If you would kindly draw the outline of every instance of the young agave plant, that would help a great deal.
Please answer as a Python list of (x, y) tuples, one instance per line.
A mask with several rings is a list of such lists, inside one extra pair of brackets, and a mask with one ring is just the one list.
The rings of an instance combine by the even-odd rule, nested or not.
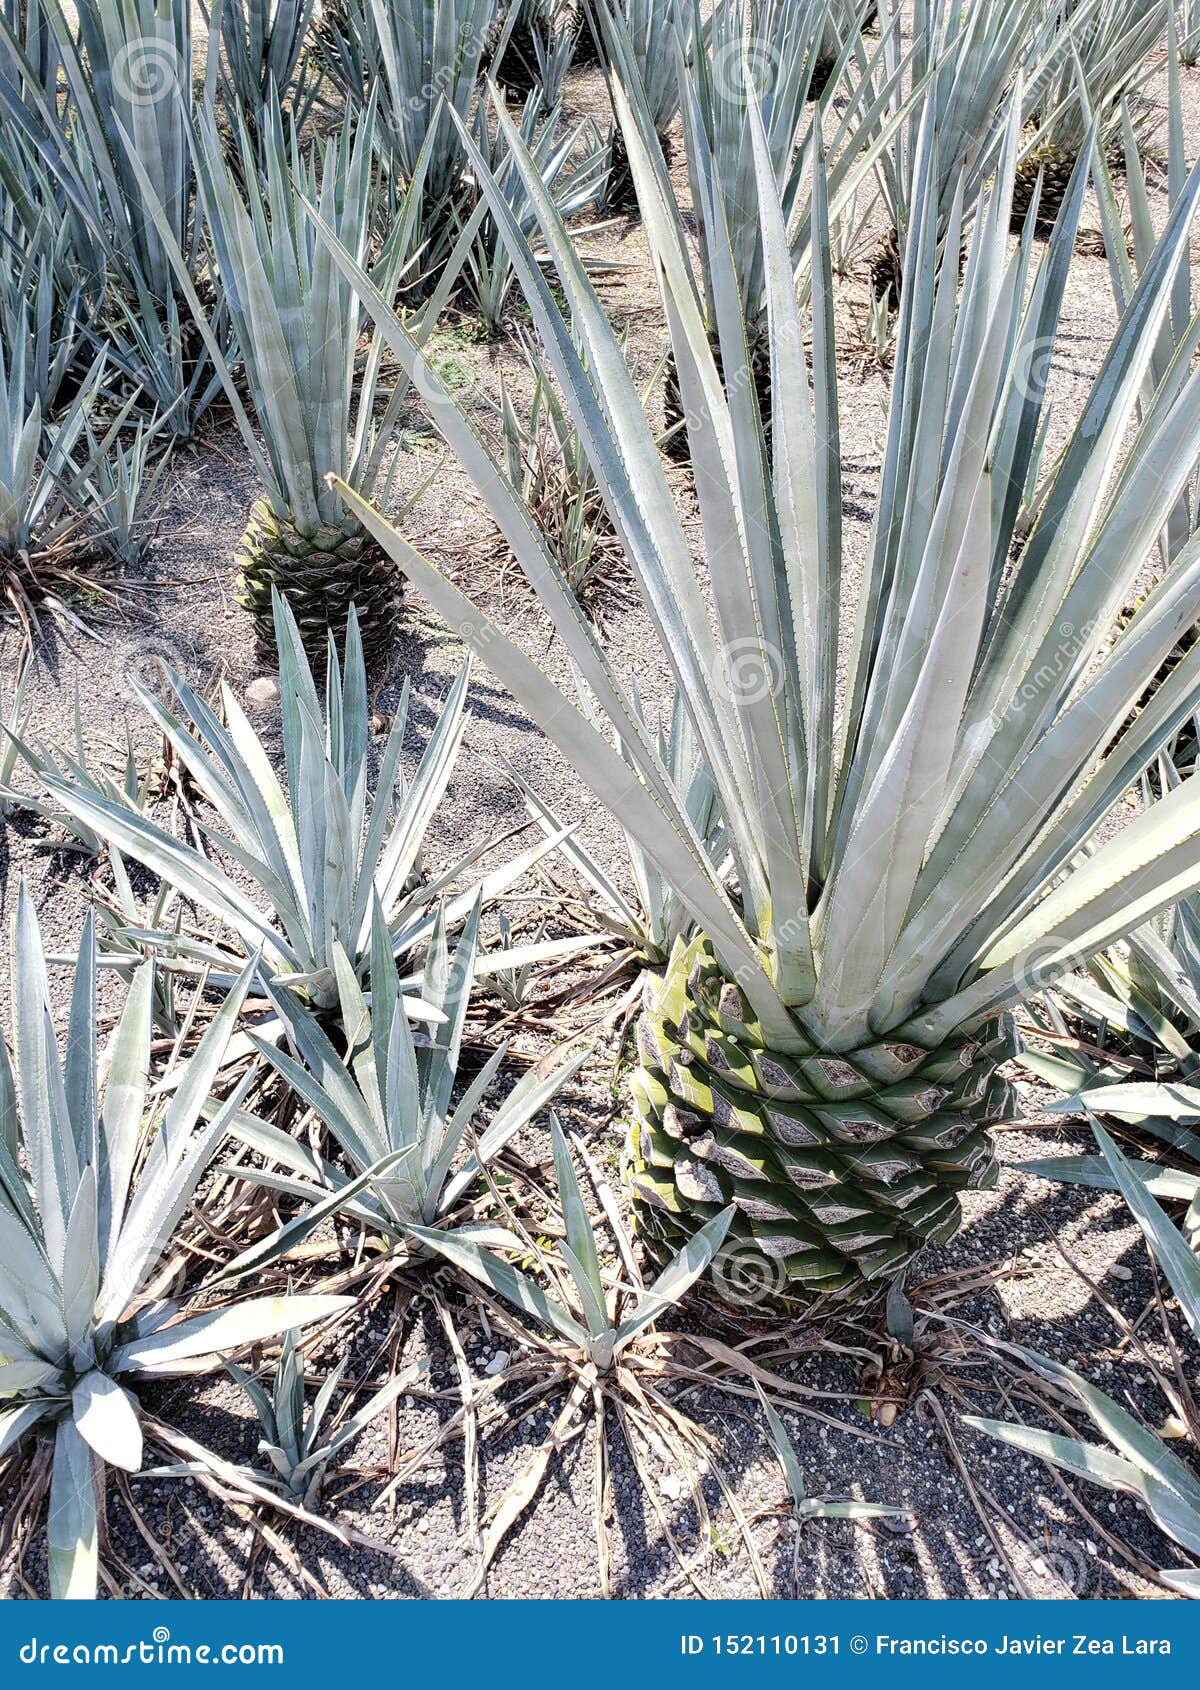
[[(305, 203), (313, 205), (364, 262), (370, 248), (376, 190), (374, 106), (325, 141), (320, 161), (302, 149), (293, 123), (287, 129), (277, 106), (266, 106), (257, 150), (239, 122), (240, 180), (230, 166), (212, 112), (203, 115), (197, 147), (197, 172), (200, 195), (263, 444), (242, 404), (233, 372), (222, 356), (179, 254), (175, 258), (265, 493), (253, 508), (238, 550), (243, 603), (252, 615), (260, 641), (269, 649), (274, 631), (272, 597), (277, 589), (288, 600), (308, 651), (323, 649), (330, 627), (340, 632), (351, 604), (356, 607), (368, 655), (388, 645), (394, 634), (402, 585), (392, 564), (323, 478), (332, 471), (366, 494), (386, 498), (392, 477), (384, 468), (406, 389), (394, 387), (377, 419), (383, 343), (377, 335), (358, 371), (361, 307), (315, 234)], [(408, 259), (409, 222), (401, 215), (374, 263), (371, 275), (391, 298)], [(257, 184), (247, 197), (239, 181)]]
[(464, 161), (450, 113), (467, 121), (475, 101), (483, 60), (494, 37), (501, 0), (343, 0), (337, 15), (323, 19), (322, 50), (327, 68), (353, 105), (378, 101), (383, 139), (401, 181), (422, 198), (421, 233), (428, 240), (427, 263), (440, 254), (447, 199), (461, 182)]
[(302, 1359), (297, 1355), (294, 1333), (286, 1333), (270, 1393), (249, 1373), (230, 1362), (228, 1372), (251, 1401), (263, 1431), (257, 1452), (268, 1460), (269, 1469), (239, 1469), (265, 1489), (276, 1490), (310, 1512), (320, 1507), (323, 1489), (334, 1459), (404, 1392), (409, 1389), (428, 1364), (423, 1360), (403, 1369), (369, 1398), (359, 1410), (336, 1426), (326, 1425), (348, 1361), (341, 1362), (324, 1380), (311, 1406), (306, 1408)]
[(837, 1500), (813, 1497), (809, 1495), (800, 1461), (782, 1420), (756, 1380), (756, 1388), (766, 1416), (788, 1487), (793, 1517), (799, 1526), (815, 1520), (840, 1519), (851, 1521), (887, 1517), (907, 1517), (909, 1511), (902, 1508), (852, 1499)]
[[(587, 119), (564, 132), (561, 127), (562, 110), (559, 105), (544, 113), (541, 101), (530, 95), (521, 113), (520, 132), (537, 163), (544, 186), (553, 196), (564, 222), (601, 199), (608, 166), (607, 149)], [(515, 272), (494, 220), (486, 216), (481, 220), (465, 260), (460, 291), (478, 310), (489, 333), (496, 336), (504, 329), (509, 299), (516, 284)], [(514, 213), (527, 233), (537, 221), (515, 166), (506, 170), (486, 124), (486, 107), (478, 107), (475, 125), (476, 141), (494, 173), (506, 183)], [(577, 236), (590, 233), (595, 226), (576, 229)]]
[(527, 406), (520, 407), (502, 376), (499, 407), (499, 436), (506, 473), (543, 535), (578, 602), (594, 607), (617, 560), (619, 547), (579, 434), (553, 386), (535, 348), (522, 336), (520, 345), (532, 383)]
[(114, 780), (105, 769), (90, 766), (83, 730), (81, 703), (77, 687), (74, 711), (74, 755), (26, 736), (20, 719), (23, 694), (28, 671), (27, 665), (21, 678), (11, 727), (0, 723), (0, 731), (9, 742), (0, 752), (0, 799), (11, 808), (21, 808), (64, 827), (88, 855), (98, 855), (104, 848), (102, 839), (92, 828), (35, 794), (27, 794), (13, 789), (10, 782), (19, 760), (42, 786), (47, 776), (56, 776), (77, 783), (83, 790), (127, 806), (136, 812), (145, 812), (150, 781), (141, 775), (131, 741), (127, 732), (125, 757), (120, 781)]
[(495, 79), (511, 92), (523, 95), (533, 94), (540, 105), (551, 108), (559, 101), (565, 77), (571, 66), (581, 34), (586, 31), (579, 0), (516, 0), (509, 9), (513, 16), (506, 38), (502, 55), (494, 71)]
[(19, 755), (18, 738), (25, 732), (27, 690), (33, 662), (27, 657), (19, 667), (9, 704), (0, 708), (0, 819), (8, 819), (19, 806), (19, 798), (12, 792), (11, 783)]
[[(632, 1306), (622, 1311), (623, 1289), (609, 1290), (602, 1273), (594, 1233), (561, 1125), (552, 1114), (551, 1127), (556, 1174), (566, 1236), (556, 1247), (559, 1280), (573, 1288), (574, 1298), (550, 1292), (476, 1239), (427, 1227), (409, 1226), (410, 1235), (582, 1351), (602, 1374), (611, 1371), (630, 1341), (676, 1304), (707, 1269), (724, 1242), (733, 1214), (728, 1208), (705, 1223), (662, 1270), (654, 1285), (632, 1291)], [(630, 1243), (614, 1211), (607, 1216), (616, 1230), (623, 1265), (628, 1271), (634, 1262)]]
[[(1034, 1025), (1050, 1041), (1050, 1051), (1026, 1050), (1022, 1063), (1035, 1075), (1068, 1095), (1047, 1106), (1051, 1113), (1100, 1115), (1121, 1124), (1122, 1135), (1168, 1156), (1167, 1162), (1142, 1160), (1127, 1164), (1155, 1195), (1184, 1199), (1190, 1205), (1183, 1228), (1190, 1238), (1200, 1238), (1200, 1174), (1170, 1164), (1178, 1161), (1200, 1170), (1200, 916), (1200, 901), (1192, 894), (1129, 936), (1124, 947), (1093, 958), (1086, 975), (1068, 975), (1042, 1003), (1028, 1006)], [(1022, 1165), (1038, 1176), (1101, 1189), (1117, 1189), (1110, 1169), (1094, 1155), (1042, 1158)], [(1067, 1017), (1088, 1029), (1085, 1041), (1072, 1036)]]
[[(613, 18), (619, 18), (627, 47), (620, 64), (609, 63), (610, 73), (622, 81), (628, 98), (636, 90), (636, 97), (645, 103), (659, 155), (665, 160), (670, 156), (669, 130), (679, 110), (680, 88), (677, 60), (689, 61), (695, 45), (695, 13), (691, 6), (654, 0), (613, 0), (612, 8), (597, 8), (608, 54), (612, 54)], [(611, 210), (626, 210), (637, 202), (624, 127), (619, 121), (614, 124), (610, 155), (610, 168), (606, 204)]]
[[(621, 749), (377, 513), (360, 512), (434, 606), (465, 635), (655, 864), (690, 912), (698, 936), (674, 951), (659, 998), (640, 1026), (641, 1068), (635, 1079), (634, 1180), (645, 1231), (665, 1252), (732, 1205), (732, 1235), (783, 1299), (860, 1295), (890, 1279), (924, 1243), (946, 1239), (960, 1223), (958, 1192), (995, 1177), (987, 1128), (1012, 1108), (998, 1066), (1014, 1047), (1004, 1010), (1200, 885), (1200, 786), (1187, 781), (1078, 863), (1080, 849), (1197, 701), (1200, 652), (1183, 659), (1132, 723), (1128, 709), (1200, 608), (1200, 546), (1187, 547), (1112, 644), (1123, 606), (1200, 451), (1200, 376), (1123, 449), (1200, 191), (1195, 171), (1121, 321), (1023, 550), (1009, 554), (1044, 397), (1036, 366), (1057, 325), (1087, 169), (1080, 168), (1049, 249), (1007, 251), (1009, 198), (1020, 138), (1011, 114), (995, 191), (977, 214), (959, 295), (960, 213), (940, 231), (932, 134), (916, 190), (877, 515), (848, 651), (838, 654), (845, 568), (829, 246), (819, 166), (814, 203), (811, 378), (784, 223), (761, 122), (752, 108), (768, 280), (774, 449), (768, 471), (731, 251), (712, 246), (720, 286), (719, 377), (672, 206), (617, 86), (685, 402), (701, 519), (710, 554), (709, 600), (617, 340), (564, 228), (526, 170), (566, 302), (565, 316), (496, 186), (480, 175), (505, 230), (547, 355), (585, 446), (718, 793), (738, 890), (727, 891), (643, 723), (526, 514), (447, 393), (436, 414), (546, 608)], [(365, 276), (343, 257), (408, 369), (437, 380)], [(525, 159), (510, 122), (497, 112), (517, 159)]]
[(189, 110), (194, 103), (212, 109), (219, 56), (215, 40), (209, 43), (207, 75), (198, 79), (192, 8), (166, 0), (121, 0), (120, 4), (65, 6), (62, 0), (37, 0), (38, 28), (20, 32), (0, 15), (0, 105), (6, 122), (29, 140), (46, 166), (49, 193), (58, 219), (74, 221), (97, 248), (89, 274), (111, 275), (105, 336), (111, 360), (144, 394), (177, 435), (186, 438), (219, 385), (201, 350), (189, 344), (172, 255), (185, 253), (189, 276), (201, 282), (204, 268), (195, 204)]
[[(936, 194), (941, 230), (951, 214), (956, 187), (961, 183), (966, 215), (977, 203), (995, 169), (1007, 121), (1006, 97), (1025, 55), (1027, 63), (1045, 0), (997, 0), (987, 5), (964, 7), (951, 0), (914, 0), (910, 48), (906, 54), (899, 7), (891, 0), (883, 0), (880, 68), (871, 67), (866, 80), (878, 83), (887, 133), (878, 152), (876, 172), (890, 226), (872, 256), (870, 274), (873, 295), (894, 311), (898, 303), (904, 254), (910, 231), (923, 135), (937, 136)], [(906, 65), (917, 97), (908, 97), (900, 73)], [(1032, 65), (1035, 75), (1042, 59)]]
[(219, 0), (221, 39), (227, 73), (236, 104), (245, 112), (255, 112), (261, 107), (286, 100), (297, 72), (317, 0)]
[[(831, 225), (851, 206), (913, 102), (902, 86), (904, 63), (899, 47), (899, 21), (888, 23), (888, 39), (862, 59), (858, 75), (845, 78), (844, 99), (826, 136), (803, 118), (822, 33), (828, 24), (827, 0), (722, 0), (705, 26), (697, 0), (679, 0), (691, 12), (694, 49), (689, 60), (677, 49), (676, 63), (693, 207), (699, 230), (700, 280), (704, 313), (714, 347), (718, 341), (719, 259), (709, 259), (709, 244), (729, 243), (739, 288), (755, 385), (764, 416), (770, 417), (770, 384), (765, 257), (757, 200), (755, 149), (749, 111), (751, 96), (761, 103), (765, 136), (788, 235), (793, 268), (799, 281), (809, 261), (812, 221), (807, 196), (814, 147), (819, 141), (827, 154), (826, 183)], [(630, 40), (617, 18), (607, 19), (613, 63), (622, 68), (645, 137), (653, 128), (653, 112), (641, 100), (629, 56)], [(671, 456), (687, 455), (678, 373), (669, 361), (665, 386), (665, 411)], [(839, 79), (858, 43), (849, 31), (837, 54)], [(724, 188), (718, 208), (707, 179), (713, 171)]]
[[(41, 400), (29, 394), (26, 339), (19, 339), (9, 350), (0, 343), (0, 610), (16, 615), (28, 642), (41, 605), (78, 627), (83, 625), (64, 601), (63, 594), (92, 585), (79, 565), (88, 552), (96, 517), (87, 500), (88, 478), (111, 447), (129, 412), (126, 406), (98, 442), (89, 425), (90, 409), (103, 393), (107, 362), (101, 350), (78, 391), (53, 425), (44, 420)], [(82, 439), (89, 445), (81, 460), (73, 455)]]
[(133, 1383), (342, 1311), (353, 1299), (325, 1296), (253, 1299), (187, 1314), (155, 1295), (153, 1281), (162, 1253), (251, 1082), (252, 1075), (205, 1121), (201, 1117), (256, 965), (248, 965), (184, 1069), (170, 1101), (147, 1118), (153, 969), (148, 962), (137, 973), (109, 1053), (107, 1081), (101, 1092), (95, 1046), (96, 960), (94, 925), (89, 917), (82, 936), (68, 1023), (65, 1064), (56, 1049), (45, 960), (31, 899), (19, 888), (13, 944), (12, 992), (15, 1069), (0, 1039), (0, 1376), (0, 1453), (12, 1448), (29, 1429), (46, 1421), (53, 1430), (54, 1456), (47, 1508), (51, 1595), (92, 1598), (97, 1582), (97, 1488), (105, 1462), (135, 1472), (141, 1465), (143, 1440)]
[(235, 1261), (231, 1273), (244, 1274), (283, 1254), (330, 1213), (342, 1212), (393, 1244), (404, 1242), (412, 1225), (447, 1222), (477, 1184), (481, 1169), (552, 1099), (584, 1061), (580, 1054), (544, 1077), (531, 1071), (512, 1089), (456, 1169), (455, 1164), (508, 1049), (501, 1045), (451, 1108), (472, 981), (476, 971), (479, 907), (474, 905), (452, 957), (448, 954), (444, 922), (439, 911), (424, 964), (422, 994), (435, 1019), (428, 1038), (415, 1041), (403, 1006), (403, 985), (389, 952), (387, 927), (377, 906), (374, 920), (370, 1007), (341, 948), (335, 963), (348, 1053), (338, 1052), (317, 1018), (283, 987), (268, 988), (284, 1033), (299, 1062), (276, 1045), (256, 1038), (254, 1044), (301, 1100), (331, 1130), (350, 1170), (343, 1171), (271, 1124), (243, 1114), (235, 1121), (234, 1132), (268, 1164), (259, 1170), (237, 1169), (240, 1176), (305, 1200), (311, 1207)]
[[(381, 754), (373, 797), (369, 786), (370, 716), (363, 651), (353, 607), (347, 623), (344, 669), (330, 637), (324, 712), (291, 610), (277, 593), (274, 598), (285, 772), (281, 786), (264, 745), (227, 687), (222, 690), (223, 722), (176, 671), (163, 670), (182, 713), (177, 716), (137, 682), (136, 695), (220, 820), (209, 837), (234, 866), (231, 873), (203, 852), (174, 838), (159, 824), (76, 777), (44, 771), (48, 802), (219, 918), (248, 950), (262, 949), (265, 972), (301, 992), (320, 1010), (336, 1009), (339, 999), (334, 958), (343, 949), (359, 979), (371, 968), (378, 903), (392, 955), (404, 955), (426, 941), (436, 927), (439, 895), (489, 849), (492, 841), (479, 842), (428, 885), (416, 882), (424, 833), (451, 776), (464, 729), (469, 666), (457, 678), (410, 783), (400, 767), (408, 714), (407, 681)], [(446, 920), (452, 927), (464, 920), (478, 897), (497, 898), (557, 842), (546, 841), (507, 862), (450, 901)], [(168, 953), (222, 969), (229, 964), (221, 951), (159, 931), (139, 936)]]
[[(1125, 951), (1108, 951), (1093, 960), (1088, 973), (1063, 979), (1043, 1007), (1030, 1006), (1036, 1027), (1051, 1039), (1051, 1052), (1027, 1050), (1022, 1061), (1030, 1072), (1067, 1095), (1048, 1107), (1057, 1114), (1076, 1114), (1081, 1109), (1120, 1121), (1126, 1137), (1145, 1140), (1155, 1149), (1167, 1148), (1200, 1168), (1200, 954), (1197, 950), (1200, 916), (1197, 897), (1192, 896), (1130, 935)], [(1112, 1189), (1112, 1181), (1093, 1156), (1069, 1156), (1025, 1164), (1030, 1174)], [(1063, 1011), (1088, 1029), (1089, 1050), (1071, 1037)], [(1166, 1169), (1150, 1161), (1136, 1165), (1146, 1178), (1166, 1177)], [(1185, 1195), (1188, 1186), (1175, 1184), (1170, 1195)], [(1199, 1206), (1189, 1230), (1200, 1230)]]

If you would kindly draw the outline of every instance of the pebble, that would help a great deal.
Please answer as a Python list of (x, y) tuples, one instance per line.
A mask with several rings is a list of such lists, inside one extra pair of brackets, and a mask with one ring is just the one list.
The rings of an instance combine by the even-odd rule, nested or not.
[(506, 1350), (498, 1350), (484, 1366), (485, 1375), (494, 1376), (504, 1372), (510, 1362), (510, 1353)]
[(280, 696), (279, 684), (277, 678), (264, 676), (256, 678), (247, 686), (245, 695), (247, 706), (252, 710), (266, 710), (278, 703)]
[(1109, 1270), (1109, 1276), (1120, 1281), (1127, 1282), (1133, 1278), (1132, 1270), (1120, 1264), (1113, 1264)]

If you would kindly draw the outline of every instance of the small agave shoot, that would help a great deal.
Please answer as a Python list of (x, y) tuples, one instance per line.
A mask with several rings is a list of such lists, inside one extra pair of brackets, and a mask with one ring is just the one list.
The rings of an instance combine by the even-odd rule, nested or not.
[[(733, 897), (698, 838), (678, 788), (526, 513), (447, 393), (437, 417), (537, 592), (621, 749), (376, 512), (359, 511), (441, 615), (459, 627), (686, 903), (698, 936), (674, 950), (658, 1000), (640, 1026), (641, 1069), (635, 1078), (634, 1180), (644, 1232), (663, 1255), (732, 1206), (731, 1240), (759, 1262), (762, 1280), (789, 1304), (878, 1294), (924, 1244), (948, 1239), (960, 1223), (959, 1192), (995, 1179), (988, 1127), (1013, 1109), (999, 1066), (1014, 1048), (1008, 1008), (1200, 885), (1200, 786), (1186, 781), (1079, 862), (1082, 847), (1198, 701), (1200, 654), (1188, 654), (1134, 722), (1128, 709), (1200, 609), (1200, 545), (1185, 547), (1127, 626), (1120, 611), (1200, 453), (1200, 376), (1137, 427), (1136, 408), (1200, 193), (1194, 171), (1138, 284), (1020, 554), (1010, 561), (1014, 529), (1045, 402), (1033, 354), (1055, 336), (1087, 173), (1082, 162), (1049, 248), (1007, 250), (1020, 114), (1010, 111), (995, 188), (975, 214), (960, 295), (961, 211), (940, 229), (935, 129), (927, 117), (919, 160), (878, 507), (849, 650), (838, 652), (845, 581), (832, 286), (822, 170), (815, 171), (810, 376), (788, 242), (761, 122), (751, 104), (768, 280), (774, 446), (770, 468), (749, 374), (746, 331), (730, 249), (712, 246), (721, 286), (719, 377), (675, 216), (650, 148), (615, 85), (685, 397), (713, 601), (706, 600), (649, 425), (610, 324), (554, 210), (525, 169), (566, 302), (566, 317), (495, 184), (480, 176), (507, 234), (547, 357), (581, 436), (715, 784), (737, 878)], [(408, 370), (438, 385), (419, 349), (345, 254), (341, 256)], [(496, 111), (516, 159), (527, 164), (511, 121)]]
[(428, 1036), (417, 1040), (411, 1031), (382, 913), (375, 907), (369, 1007), (348, 958), (338, 947), (335, 962), (346, 1051), (336, 1048), (317, 1017), (283, 986), (268, 988), (287, 1041), (297, 1056), (257, 1037), (254, 1044), (299, 1099), (330, 1130), (350, 1171), (344, 1171), (272, 1124), (241, 1113), (232, 1130), (266, 1164), (261, 1169), (236, 1168), (237, 1175), (306, 1202), (309, 1208), (237, 1259), (230, 1272), (241, 1276), (282, 1255), (331, 1213), (343, 1213), (392, 1246), (406, 1242), (412, 1226), (445, 1223), (456, 1217), (477, 1186), (481, 1171), (554, 1096), (581, 1065), (583, 1053), (544, 1076), (532, 1070), (508, 1094), (481, 1131), (475, 1121), (508, 1051), (502, 1044), (453, 1102), (477, 950), (479, 903), (470, 912), (452, 957), (448, 952), (444, 921), (438, 911), (423, 968), (422, 1001), (435, 1018)]
[[(346, 624), (343, 667), (330, 634), (324, 710), (292, 611), (276, 592), (273, 599), (285, 768), (282, 786), (263, 743), (228, 687), (222, 688), (222, 720), (177, 672), (163, 668), (181, 714), (169, 710), (144, 685), (135, 682), (135, 694), (219, 819), (205, 830), (214, 848), (232, 867), (177, 839), (152, 819), (97, 791), (92, 784), (48, 769), (43, 777), (50, 804), (217, 917), (248, 951), (262, 950), (264, 973), (302, 992), (319, 1011), (337, 1010), (336, 956), (344, 951), (358, 979), (366, 976), (379, 935), (378, 905), (391, 955), (405, 955), (428, 940), (437, 924), (440, 894), (489, 849), (493, 841), (479, 842), (428, 884), (418, 878), (424, 833), (453, 773), (465, 726), (469, 665), (454, 683), (411, 781), (405, 779), (401, 759), (408, 718), (407, 681), (381, 753), (372, 794), (369, 776), (371, 729), (365, 663), (353, 606)], [(445, 919), (452, 928), (464, 920), (477, 900), (499, 897), (558, 842), (547, 840), (516, 856), (449, 901)], [(227, 970), (229, 956), (212, 945), (167, 931), (140, 936), (175, 960)], [(548, 941), (543, 954), (555, 956), (574, 942)]]
[[(910, 1512), (906, 1509), (854, 1499), (815, 1498), (809, 1494), (799, 1458), (782, 1419), (756, 1380), (756, 1388), (763, 1407), (788, 1488), (792, 1517), (799, 1527), (812, 1521), (835, 1519), (853, 1521), (880, 1518), (906, 1518)], [(798, 1540), (794, 1547), (799, 1550)]]
[[(95, 549), (95, 511), (87, 496), (87, 481), (101, 456), (108, 452), (129, 411), (123, 410), (98, 441), (89, 429), (89, 413), (103, 393), (107, 358), (102, 350), (71, 401), (52, 423), (44, 414), (41, 398), (30, 392), (31, 370), (25, 361), (33, 341), (20, 335), (10, 349), (0, 339), (0, 613), (14, 616), (21, 628), (28, 647), (41, 609), (78, 628), (83, 626), (66, 599), (80, 590), (112, 596), (85, 566)], [(75, 455), (82, 440), (88, 447), (82, 459)]]
[[(266, 1467), (238, 1467), (231, 1471), (251, 1481), (257, 1488), (276, 1492), (310, 1514), (321, 1507), (324, 1488), (336, 1458), (419, 1377), (428, 1364), (423, 1360), (403, 1368), (351, 1415), (336, 1422), (331, 1413), (348, 1361), (340, 1362), (322, 1383), (311, 1406), (306, 1403), (303, 1361), (297, 1350), (294, 1331), (286, 1333), (270, 1391), (251, 1374), (230, 1361), (227, 1365), (231, 1377), (251, 1401), (262, 1430), (257, 1453), (266, 1459)], [(195, 1470), (187, 1466), (165, 1471), (184, 1473)]]
[(137, 1380), (191, 1370), (188, 1364), (342, 1311), (352, 1299), (326, 1296), (268, 1297), (188, 1313), (154, 1295), (153, 1282), (171, 1237), (252, 1081), (252, 1074), (205, 1121), (204, 1110), (256, 965), (249, 963), (206, 1032), (164, 1108), (148, 1100), (153, 966), (138, 969), (109, 1052), (107, 1079), (101, 1091), (95, 1044), (97, 959), (91, 918), (82, 935), (63, 1061), (58, 1055), (44, 954), (31, 899), (20, 887), (13, 942), (12, 993), (15, 1067), (0, 1040), (0, 1360), (0, 1454), (12, 1448), (29, 1429), (44, 1424), (55, 1438), (47, 1517), (50, 1583), (54, 1597), (93, 1597), (97, 1583), (98, 1489), (106, 1462), (132, 1472), (141, 1466), (143, 1437), (134, 1390)]
[[(544, 187), (551, 192), (564, 221), (602, 199), (608, 166), (607, 148), (588, 119), (564, 129), (560, 104), (544, 112), (540, 101), (530, 95), (521, 111), (520, 132), (536, 161)], [(478, 225), (467, 254), (459, 290), (462, 302), (477, 310), (489, 334), (498, 336), (506, 325), (508, 304), (517, 282), (513, 266), (494, 219), (475, 216)], [(537, 220), (515, 167), (505, 170), (502, 149), (494, 147), (486, 120), (487, 106), (477, 108), (474, 128), (477, 144), (500, 180), (505, 181), (513, 211), (527, 233)], [(464, 193), (462, 206), (457, 214), (461, 225), (468, 221), (468, 196)], [(577, 238), (594, 232), (598, 224), (575, 228)], [(475, 205), (481, 197), (475, 190)]]
[[(551, 1134), (565, 1236), (555, 1247), (558, 1291), (550, 1291), (475, 1238), (430, 1227), (408, 1226), (409, 1234), (580, 1351), (601, 1374), (613, 1370), (627, 1346), (665, 1312), (669, 1311), (707, 1270), (726, 1238), (733, 1212), (726, 1209), (705, 1223), (667, 1264), (651, 1286), (623, 1286), (619, 1280), (607, 1285), (602, 1271), (593, 1228), (561, 1125), (552, 1113)], [(627, 1270), (633, 1261), (629, 1238), (619, 1231), (618, 1244), (623, 1267)]]

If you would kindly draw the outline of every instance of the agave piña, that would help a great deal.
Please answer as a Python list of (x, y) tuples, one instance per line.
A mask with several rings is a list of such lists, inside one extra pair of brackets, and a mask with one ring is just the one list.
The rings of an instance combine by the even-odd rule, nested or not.
[(18, 893), (12, 957), (14, 1068), (0, 1039), (0, 1398), (0, 1452), (10, 1449), (31, 1427), (48, 1421), (55, 1437), (48, 1524), (51, 1593), (56, 1597), (94, 1597), (97, 1577), (97, 1485), (106, 1462), (133, 1472), (141, 1466), (143, 1437), (132, 1383), (185, 1370), (197, 1359), (235, 1350), (351, 1306), (351, 1298), (325, 1296), (266, 1297), (186, 1313), (154, 1293), (153, 1281), (175, 1229), (254, 1076), (251, 1072), (226, 1102), (201, 1118), (255, 966), (249, 963), (188, 1062), (166, 1107), (148, 1107), (153, 967), (148, 962), (137, 972), (108, 1056), (107, 1081), (101, 1086), (96, 1055), (96, 953), (92, 920), (84, 925), (70, 1009), (64, 1063), (56, 1048), (46, 967), (32, 902), (23, 884)]

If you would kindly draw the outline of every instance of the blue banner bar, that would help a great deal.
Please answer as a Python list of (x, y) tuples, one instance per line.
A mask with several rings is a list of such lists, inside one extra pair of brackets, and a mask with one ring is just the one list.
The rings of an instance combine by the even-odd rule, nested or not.
[(1200, 1642), (1200, 1604), (1177, 1601), (1103, 1602), (475, 1602), (164, 1602), (156, 1603), (6, 1603), (0, 1610), (0, 1684), (13, 1690), (37, 1683), (207, 1675), (339, 1690), (350, 1671), (355, 1686), (497, 1690), (625, 1690), (634, 1683), (665, 1690), (806, 1683), (856, 1687), (1017, 1685), (1196, 1685)]

